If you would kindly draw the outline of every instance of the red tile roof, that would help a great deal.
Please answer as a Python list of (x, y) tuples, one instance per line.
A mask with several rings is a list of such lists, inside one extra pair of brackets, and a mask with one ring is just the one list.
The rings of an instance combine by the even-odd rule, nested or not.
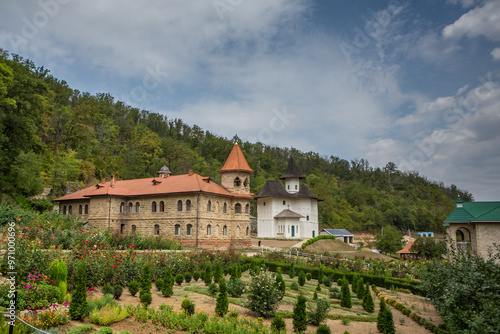
[(165, 178), (160, 177), (115, 181), (114, 187), (111, 187), (111, 182), (100, 183), (98, 184), (55, 199), (55, 201), (78, 200), (87, 199), (93, 196), (105, 196), (109, 195), (114, 196), (132, 197), (139, 196), (164, 195), (180, 193), (189, 193), (200, 192), (230, 197), (253, 199), (253, 194), (234, 194), (229, 192), (220, 185), (210, 180), (211, 179), (194, 173), (190, 174), (169, 176)]
[(409, 241), (406, 245), (402, 250), (395, 252), (398, 254), (418, 254), (415, 252), (410, 251), (410, 249), (414, 243), (414, 241)]
[(242, 171), (253, 173), (253, 171), (248, 164), (238, 144), (239, 143), (235, 143), (232, 150), (229, 155), (225, 163), (219, 172)]

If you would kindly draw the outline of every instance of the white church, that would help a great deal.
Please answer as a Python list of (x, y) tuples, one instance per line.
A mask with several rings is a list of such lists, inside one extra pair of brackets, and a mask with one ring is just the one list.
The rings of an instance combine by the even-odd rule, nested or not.
[(258, 195), (254, 197), (257, 201), (257, 229), (259, 238), (312, 238), (318, 235), (318, 201), (322, 200), (317, 198), (305, 184), (300, 184), (300, 180), (305, 178), (299, 172), (293, 156), (291, 156), (285, 173), (280, 179), (285, 180), (285, 185), (278, 181), (267, 181)]

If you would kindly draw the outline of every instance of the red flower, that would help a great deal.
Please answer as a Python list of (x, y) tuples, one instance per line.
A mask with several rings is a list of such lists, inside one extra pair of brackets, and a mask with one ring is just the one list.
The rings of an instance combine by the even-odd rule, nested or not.
[(55, 249), (59, 248), (58, 247), (58, 245), (55, 245)]
[(118, 267), (116, 265), (112, 267), (115, 269)]

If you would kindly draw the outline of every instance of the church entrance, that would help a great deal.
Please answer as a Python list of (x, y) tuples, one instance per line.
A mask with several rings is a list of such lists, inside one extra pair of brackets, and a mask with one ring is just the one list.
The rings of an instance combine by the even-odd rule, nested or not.
[(292, 225), (291, 228), (291, 236), (294, 237), (295, 235), (295, 226)]
[(315, 235), (315, 231), (312, 231), (312, 236), (314, 239)]

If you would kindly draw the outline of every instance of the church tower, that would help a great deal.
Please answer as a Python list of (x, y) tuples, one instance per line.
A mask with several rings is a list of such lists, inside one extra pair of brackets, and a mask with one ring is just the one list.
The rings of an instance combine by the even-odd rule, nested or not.
[(293, 194), (298, 193), (300, 189), (300, 179), (304, 179), (305, 177), (301, 175), (295, 162), (293, 156), (290, 156), (289, 162), (286, 170), (284, 175), (279, 179), (285, 180), (285, 189), (288, 193)]
[(236, 141), (225, 163), (219, 172), (221, 175), (221, 185), (231, 193), (240, 194), (250, 194), (250, 176), (253, 172), (253, 171), (248, 164), (237, 142)]

